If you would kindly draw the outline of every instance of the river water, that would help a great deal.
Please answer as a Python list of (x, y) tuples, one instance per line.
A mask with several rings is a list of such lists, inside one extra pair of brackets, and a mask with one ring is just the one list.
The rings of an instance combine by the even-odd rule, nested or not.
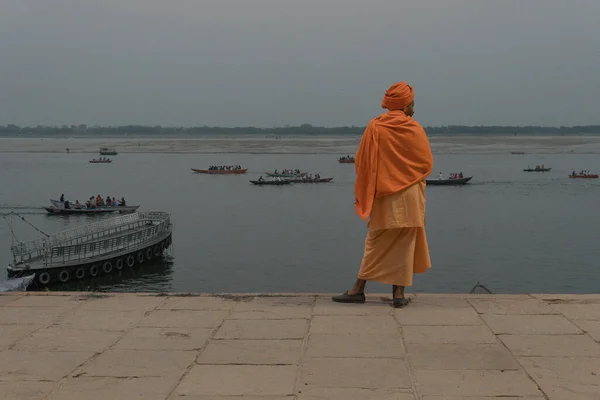
[[(173, 225), (173, 248), (169, 259), (126, 274), (50, 288), (54, 290), (71, 290), (213, 292), (342, 292), (353, 282), (360, 263), (367, 225), (354, 214), (353, 201), (354, 170), (352, 164), (338, 164), (336, 154), (119, 154), (112, 164), (89, 164), (90, 154), (42, 153), (15, 152), (0, 154), (0, 214), (12, 209), (41, 230), (50, 233), (95, 221), (104, 217), (47, 215), (36, 209), (64, 193), (68, 199), (83, 201), (93, 195), (125, 197), (130, 204), (141, 204), (140, 210), (159, 210), (171, 213)], [(505, 151), (494, 154), (436, 154), (434, 171), (447, 173), (455, 171), (474, 176), (472, 184), (462, 187), (427, 187), (427, 230), (433, 267), (428, 273), (416, 277), (413, 290), (417, 292), (468, 292), (478, 281), (496, 293), (550, 292), (579, 293), (597, 292), (600, 288), (599, 246), (600, 214), (597, 208), (600, 197), (600, 182), (596, 180), (571, 180), (566, 176), (574, 169), (600, 170), (600, 160), (597, 154), (540, 154), (512, 155)], [(247, 182), (265, 171), (277, 168), (298, 168), (334, 178), (331, 184), (256, 187)], [(249, 168), (249, 174), (238, 176), (214, 176), (194, 174), (189, 168), (202, 168), (215, 164), (240, 164)], [(11, 236), (7, 224), (0, 220), (0, 258), (6, 266), (10, 260)], [(15, 234), (20, 241), (36, 238), (39, 234), (23, 221), (14, 219)], [(542, 163), (553, 168), (550, 173), (524, 173), (521, 168)], [(370, 290), (389, 291), (384, 285), (371, 285)]]

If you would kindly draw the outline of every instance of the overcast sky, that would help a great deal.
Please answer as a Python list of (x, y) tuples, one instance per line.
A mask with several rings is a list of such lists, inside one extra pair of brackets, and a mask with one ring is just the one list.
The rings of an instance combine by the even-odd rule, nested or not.
[(22, 125), (85, 124), (116, 125), (129, 124), (195, 126), (267, 126), (308, 123), (327, 126), (363, 125), (381, 112), (380, 101), (386, 87), (403, 79), (414, 87), (416, 95), (416, 117), (423, 125), (575, 125), (600, 124), (600, 0), (186, 0), (0, 0), (0, 124), (16, 123)]

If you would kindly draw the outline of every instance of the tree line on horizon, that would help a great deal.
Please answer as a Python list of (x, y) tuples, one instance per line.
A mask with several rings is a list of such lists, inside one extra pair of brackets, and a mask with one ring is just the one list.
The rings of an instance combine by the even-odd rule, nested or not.
[[(70, 136), (103, 135), (119, 136), (124, 135), (257, 135), (275, 136), (296, 135), (317, 135), (321, 134), (334, 135), (361, 135), (366, 127), (354, 126), (322, 127), (305, 124), (297, 126), (288, 126), (267, 128), (249, 127), (211, 127), (207, 126), (195, 127), (170, 127), (135, 125), (113, 126), (88, 126), (84, 124), (76, 125), (22, 127), (13, 124), (0, 125), (0, 135), (9, 136)], [(565, 127), (531, 126), (477, 126), (450, 125), (434, 127), (423, 127), (428, 135), (478, 135), (486, 134), (519, 135), (547, 134), (556, 135), (600, 134), (600, 125), (592, 125)]]

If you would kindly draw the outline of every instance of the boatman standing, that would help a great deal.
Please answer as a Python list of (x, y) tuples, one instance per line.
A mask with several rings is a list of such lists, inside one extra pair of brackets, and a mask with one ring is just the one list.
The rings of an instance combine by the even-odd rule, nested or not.
[(425, 230), (425, 180), (432, 170), (433, 159), (429, 142), (424, 130), (418, 122), (412, 118), (414, 111), (414, 89), (403, 81), (390, 87), (383, 98), (382, 107), (389, 111), (370, 121), (363, 135), (355, 159), (356, 176), (355, 189), (355, 211), (364, 220), (370, 219), (368, 225), (369, 230), (366, 238), (363, 257), (357, 279), (353, 287), (341, 295), (332, 297), (334, 302), (351, 303), (365, 303), (364, 291), (366, 282), (371, 281), (393, 285), (393, 306), (397, 308), (404, 307), (409, 303), (404, 294), (405, 286), (412, 286), (413, 273), (424, 273), (431, 265)]

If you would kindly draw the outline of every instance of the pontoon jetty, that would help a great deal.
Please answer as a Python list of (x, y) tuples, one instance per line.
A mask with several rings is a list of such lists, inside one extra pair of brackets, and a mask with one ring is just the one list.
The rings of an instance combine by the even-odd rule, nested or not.
[(35, 281), (43, 286), (56, 282), (66, 282), (71, 280), (110, 274), (117, 270), (133, 267), (149, 260), (162, 257), (171, 244), (172, 238), (172, 226), (169, 214), (164, 212), (139, 212), (112, 218), (55, 234), (28, 242), (18, 243), (11, 247), (13, 261), (8, 267), (8, 277), (30, 276), (35, 273)]

